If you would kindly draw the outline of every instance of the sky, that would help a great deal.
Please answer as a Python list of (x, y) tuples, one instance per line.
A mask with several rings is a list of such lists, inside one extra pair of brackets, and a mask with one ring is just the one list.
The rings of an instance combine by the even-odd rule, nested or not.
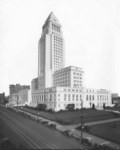
[(19, 83), (23, 85), (30, 85), (32, 79), (38, 77), (38, 41), (40, 38), (42, 31), (42, 27), (50, 12), (53, 12), (58, 19), (62, 26), (63, 35), (65, 42), (65, 65), (66, 67), (71, 65), (79, 67), (84, 70), (84, 86), (88, 88), (103, 89), (111, 90), (112, 93), (120, 93), (120, 66), (119, 68), (120, 61), (119, 57), (120, 51), (120, 0), (0, 0), (0, 93), (4, 92), (7, 96), (9, 93), (9, 85)]

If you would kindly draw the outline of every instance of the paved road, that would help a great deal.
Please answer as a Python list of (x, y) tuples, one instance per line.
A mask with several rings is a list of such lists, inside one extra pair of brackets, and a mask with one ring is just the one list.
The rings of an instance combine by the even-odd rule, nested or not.
[(9, 128), (10, 128), (15, 135), (19, 138), (19, 141), (21, 138), (21, 142), (26, 148), (37, 149), (80, 149), (80, 144), (75, 141), (75, 140), (68, 137), (66, 137), (59, 132), (55, 130), (52, 130), (46, 127), (45, 127), (38, 123), (22, 116), (5, 108), (0, 108), (0, 119), (4, 121), (8, 127)]

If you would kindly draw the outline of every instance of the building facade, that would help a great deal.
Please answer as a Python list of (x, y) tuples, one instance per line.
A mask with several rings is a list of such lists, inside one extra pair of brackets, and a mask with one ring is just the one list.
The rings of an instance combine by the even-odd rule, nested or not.
[(44, 24), (42, 28), (42, 32), (41, 37), (38, 44), (38, 87), (40, 90), (48, 87), (52, 87), (53, 85), (53, 75), (54, 71), (58, 70), (64, 67), (64, 40), (62, 35), (61, 26), (58, 20), (54, 15), (52, 12), (51, 12)]
[(33, 79), (31, 83), (31, 87), (32, 91), (38, 90), (38, 78), (34, 78), (36, 79)]
[(51, 109), (55, 111), (58, 111), (62, 109), (65, 109), (68, 104), (74, 104), (76, 109), (77, 108), (81, 108), (81, 105), (86, 108), (96, 107), (97, 108), (105, 106), (110, 106), (111, 104), (111, 92), (107, 90), (100, 89), (98, 90), (94, 89), (90, 89), (84, 88), (84, 72), (81, 68), (73, 66), (65, 67), (65, 59), (64, 52), (65, 54), (64, 45), (64, 41), (62, 33), (61, 26), (58, 20), (53, 13), (50, 13), (42, 28), (42, 32), (41, 37), (38, 44), (38, 78), (32, 80), (32, 89), (31, 94), (32, 92), (32, 99), (31, 104), (34, 108), (35, 107), (39, 104), (46, 104), (47, 108), (47, 109)]
[(16, 106), (22, 106), (28, 104), (30, 104), (31, 100), (31, 93), (30, 86), (28, 85), (23, 85), (18, 84), (14, 85), (10, 85), (9, 88), (10, 93), (8, 94), (10, 95), (9, 100), (9, 104), (7, 105)]
[(17, 93), (21, 90), (26, 89), (30, 89), (30, 86), (28, 85), (22, 85), (18, 84), (14, 85), (13, 84), (9, 85), (9, 95), (11, 96), (13, 94)]
[(5, 93), (3, 92), (4, 93), (0, 93), (0, 104), (4, 104), (5, 102)]
[(55, 73), (53, 75), (53, 86), (60, 86), (67, 87), (82, 88), (83, 86), (83, 73), (84, 73), (82, 69), (78, 67), (72, 66), (68, 66), (70, 67), (63, 68), (59, 70), (55, 71)]
[(76, 108), (80, 109), (81, 107), (82, 96), (83, 96), (82, 90), (81, 88), (77, 89), (79, 88), (63, 87), (58, 87), (58, 86), (56, 87), (46, 88), (42, 91), (40, 92), (39, 90), (34, 92), (32, 95), (32, 106), (35, 107), (36, 107), (38, 103), (39, 104), (41, 103), (46, 104), (47, 108), (47, 109), (51, 109), (55, 111), (58, 111), (62, 109), (63, 110), (65, 109), (67, 105), (71, 103), (75, 105), (75, 110)]
[(111, 92), (105, 89), (98, 89), (84, 88), (84, 92), (82, 93), (84, 93), (84, 97), (83, 100), (84, 98), (85, 107), (87, 108), (91, 108), (96, 107), (94, 108), (100, 109), (107, 106), (111, 106), (112, 102), (111, 104)]
[(120, 95), (119, 97), (118, 93), (112, 93), (112, 104), (116, 106), (120, 106)]

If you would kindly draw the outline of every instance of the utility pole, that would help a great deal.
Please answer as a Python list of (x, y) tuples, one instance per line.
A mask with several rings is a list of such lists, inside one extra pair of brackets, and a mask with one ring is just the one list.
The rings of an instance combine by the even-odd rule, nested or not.
[(37, 101), (37, 121), (38, 119), (39, 111), (38, 108), (39, 110), (38, 105), (38, 99)]
[(19, 99), (18, 95), (16, 95), (17, 105), (18, 108), (18, 103)]
[(83, 123), (84, 125), (83, 118), (84, 117), (83, 110), (83, 100), (81, 100), (81, 112), (80, 116), (81, 124), (81, 135), (80, 136), (81, 140), (81, 144), (82, 144), (83, 134)]

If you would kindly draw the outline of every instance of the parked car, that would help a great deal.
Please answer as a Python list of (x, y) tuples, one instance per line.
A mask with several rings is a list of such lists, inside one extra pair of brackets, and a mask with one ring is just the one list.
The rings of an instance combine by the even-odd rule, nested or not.
[(71, 130), (66, 130), (62, 133), (65, 135), (71, 137), (73, 137), (73, 134)]
[(80, 142), (80, 138), (75, 136), (74, 135), (74, 139), (78, 142)]
[(36, 116), (32, 115), (31, 114), (31, 119), (34, 120), (36, 120)]
[(46, 124), (47, 126), (49, 122), (47, 121), (42, 121), (42, 125), (46, 126)]
[(38, 122), (42, 123), (42, 119), (38, 118)]
[(47, 126), (52, 129), (56, 129), (56, 124), (52, 123)]

